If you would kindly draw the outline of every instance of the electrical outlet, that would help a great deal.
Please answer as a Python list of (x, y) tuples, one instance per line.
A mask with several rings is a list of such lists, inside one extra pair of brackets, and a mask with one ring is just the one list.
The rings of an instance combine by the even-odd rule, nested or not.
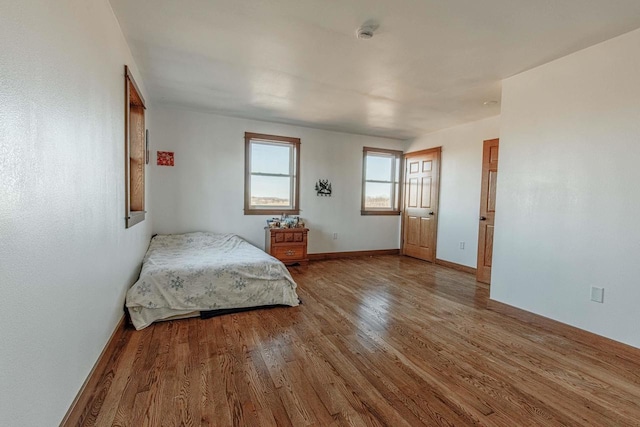
[(463, 241), (459, 243), (459, 248), (462, 250), (466, 249), (465, 248), (465, 242)]
[(591, 301), (597, 302), (599, 303), (603, 303), (604, 293), (604, 288), (595, 287), (591, 287)]
[(333, 235), (333, 240), (337, 240), (338, 238), (338, 233), (334, 232)]

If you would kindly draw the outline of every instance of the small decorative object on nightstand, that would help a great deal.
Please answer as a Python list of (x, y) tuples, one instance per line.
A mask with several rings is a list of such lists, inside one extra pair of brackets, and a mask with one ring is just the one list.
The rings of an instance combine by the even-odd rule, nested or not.
[(300, 264), (304, 265), (308, 264), (307, 249), (307, 235), (309, 230), (306, 228), (271, 228), (265, 227), (265, 251), (274, 257), (280, 260), (286, 265)]

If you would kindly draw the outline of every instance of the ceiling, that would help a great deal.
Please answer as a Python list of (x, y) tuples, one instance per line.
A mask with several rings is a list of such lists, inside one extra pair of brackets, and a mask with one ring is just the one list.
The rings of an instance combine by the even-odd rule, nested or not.
[[(500, 114), (500, 105), (486, 106), (485, 101), (500, 100), (502, 79), (640, 27), (640, 0), (630, 0), (242, 0), (110, 0), (141, 73), (152, 102), (235, 116), (369, 135), (407, 139), (440, 129)], [(366, 22), (374, 22), (379, 26), (372, 40), (360, 40), (355, 37), (355, 30)]]

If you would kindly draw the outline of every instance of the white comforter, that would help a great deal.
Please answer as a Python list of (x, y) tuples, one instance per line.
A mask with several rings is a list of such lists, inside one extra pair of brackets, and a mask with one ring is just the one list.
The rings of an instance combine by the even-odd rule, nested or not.
[(153, 238), (143, 262), (140, 278), (127, 293), (126, 303), (135, 329), (142, 329), (156, 320), (201, 311), (221, 309), (251, 307), (276, 304), (297, 306), (299, 302), (295, 289), (296, 285), (285, 266), (279, 261), (235, 235), (197, 232), (180, 235), (158, 235)]

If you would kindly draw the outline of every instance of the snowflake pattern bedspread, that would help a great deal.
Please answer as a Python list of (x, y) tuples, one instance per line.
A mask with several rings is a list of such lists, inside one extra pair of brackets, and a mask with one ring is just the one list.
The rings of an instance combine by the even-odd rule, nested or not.
[(295, 290), (297, 286), (286, 267), (279, 261), (234, 234), (222, 234), (198, 232), (179, 235), (158, 235), (153, 238), (144, 260), (139, 280), (127, 292), (126, 304), (136, 329), (141, 329), (156, 320), (190, 312), (232, 308), (240, 308), (279, 304), (297, 306), (299, 301)]

